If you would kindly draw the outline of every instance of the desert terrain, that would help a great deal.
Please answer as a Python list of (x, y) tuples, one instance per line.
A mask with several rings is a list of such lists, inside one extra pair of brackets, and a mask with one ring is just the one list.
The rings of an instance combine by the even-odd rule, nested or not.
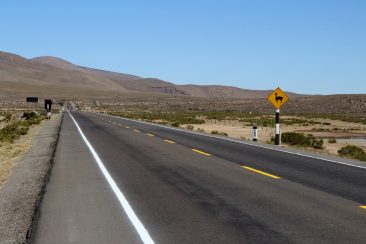
[[(74, 109), (86, 111), (114, 114), (168, 124), (176, 122), (179, 127), (220, 134), (251, 141), (253, 124), (258, 124), (259, 142), (270, 143), (274, 135), (274, 108), (267, 100), (270, 89), (258, 90), (251, 90), (233, 87), (221, 86), (178, 85), (155, 78), (144, 78), (133, 75), (93, 69), (76, 65), (64, 60), (54, 57), (40, 57), (29, 59), (10, 53), (0, 52), (0, 111), (4, 113), (10, 111), (21, 113), (25, 111), (42, 110), (44, 99), (52, 99), (55, 105), (53, 112), (58, 113), (58, 107), (67, 101), (72, 103)], [(302, 149), (316, 151), (327, 154), (338, 155), (338, 150), (347, 145), (354, 145), (366, 150), (366, 94), (307, 95), (286, 91), (290, 99), (281, 109), (281, 133), (294, 132), (323, 141), (320, 148), (304, 147)], [(24, 102), (27, 96), (39, 96), (39, 105)], [(200, 120), (199, 124), (178, 120), (188, 116)], [(290, 146), (284, 142), (283, 146)], [(178, 121), (171, 119), (175, 117)]]

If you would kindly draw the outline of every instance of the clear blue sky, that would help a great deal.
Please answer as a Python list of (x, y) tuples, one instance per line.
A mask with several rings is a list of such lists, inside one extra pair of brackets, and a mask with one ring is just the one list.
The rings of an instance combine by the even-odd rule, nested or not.
[(133, 74), (145, 77), (155, 77), (180, 84), (216, 84), (229, 85), (252, 89), (271, 89), (277, 86), (289, 91), (314, 94), (349, 93), (366, 93), (366, 0), (340, 0), (253, 0), (249, 1), (241, 0), (165, 0), (96, 1), (90, 0), (2, 0), (1, 4), (0, 25), (0, 50), (16, 53), (29, 58), (37, 56), (48, 55), (60, 57), (80, 65)]

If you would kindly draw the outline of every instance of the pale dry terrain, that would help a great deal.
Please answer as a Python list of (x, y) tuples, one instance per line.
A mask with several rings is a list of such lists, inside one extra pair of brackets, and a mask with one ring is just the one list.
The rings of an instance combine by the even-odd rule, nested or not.
[[(0, 186), (5, 181), (10, 174), (16, 163), (32, 145), (34, 137), (38, 134), (44, 123), (44, 121), (40, 124), (31, 126), (27, 134), (20, 137), (20, 139), (14, 141), (14, 143), (4, 142), (0, 142)], [(12, 112), (12, 113), (16, 120), (20, 119), (22, 112)], [(4, 122), (0, 122), (0, 128), (2, 128), (7, 124)]]
[[(292, 125), (281, 124), (281, 132), (295, 132), (307, 134), (310, 134), (318, 138), (324, 139), (324, 150), (318, 150), (307, 148), (307, 150), (316, 151), (333, 155), (337, 155), (339, 149), (346, 145), (354, 145), (359, 146), (366, 150), (366, 124), (348, 122), (337, 120), (314, 118), (313, 120), (322, 123), (304, 126), (296, 124)], [(226, 133), (229, 137), (247, 140), (252, 140), (253, 126), (243, 123), (238, 120), (205, 120), (205, 124), (185, 124), (181, 126), (185, 128), (189, 125), (194, 127), (194, 130), (202, 129), (208, 133), (215, 131)], [(273, 126), (258, 126), (258, 141), (266, 143), (270, 143), (271, 138), (274, 137), (275, 132), (274, 121), (273, 117)], [(305, 117), (293, 116), (283, 116), (283, 119), (306, 119)], [(329, 143), (327, 140), (331, 138), (337, 139), (335, 143)], [(257, 121), (261, 121), (259, 117)]]

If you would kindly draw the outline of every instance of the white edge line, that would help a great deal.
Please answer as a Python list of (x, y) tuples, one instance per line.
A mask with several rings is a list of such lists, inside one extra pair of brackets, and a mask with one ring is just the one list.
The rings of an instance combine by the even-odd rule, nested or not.
[(178, 131), (197, 135), (213, 138), (229, 141), (250, 146), (262, 148), (274, 151), (277, 151), (294, 155), (302, 156), (304, 157), (316, 159), (325, 161), (335, 163), (349, 166), (364, 169), (366, 169), (366, 167), (364, 166), (356, 165), (337, 161), (329, 159), (312, 156), (300, 153), (292, 152), (263, 146), (259, 145), (251, 144), (244, 142), (233, 140), (227, 138), (223, 138), (209, 135), (202, 134), (191, 131), (182, 130), (182, 129), (173, 128), (166, 126), (158, 124), (151, 123), (143, 121), (135, 120), (127, 118), (110, 115), (96, 113), (103, 116), (108, 116), (113, 117), (119, 119), (126, 120), (134, 122), (141, 123), (164, 128)]
[(146, 244), (154, 244), (154, 242), (145, 228), (139, 219), (136, 215), (129, 203), (105, 167), (103, 163), (94, 149), (84, 134), (76, 121), (69, 111), (67, 111), (75, 124), (82, 138), (87, 146), (94, 157), (100, 169), (107, 180), (109, 184), (119, 201), (122, 207), (135, 228), (143, 242)]

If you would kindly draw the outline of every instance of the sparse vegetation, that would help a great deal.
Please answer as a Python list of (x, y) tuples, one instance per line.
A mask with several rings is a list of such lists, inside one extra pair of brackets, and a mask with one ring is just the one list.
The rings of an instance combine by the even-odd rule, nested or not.
[(224, 132), (220, 132), (215, 130), (216, 131), (212, 131), (211, 134), (224, 136), (228, 136), (228, 134)]
[(8, 122), (12, 120), (13, 118), (12, 114), (8, 112), (4, 113), (0, 113), (0, 116), (4, 117), (0, 120), (0, 122)]
[(35, 124), (39, 124), (42, 120), (46, 118), (44, 115), (38, 115), (33, 112), (25, 112), (22, 117), (26, 119), (24, 120), (19, 120), (9, 124), (4, 127), (0, 130), (0, 142), (6, 142), (13, 143), (15, 139), (19, 139), (21, 135), (25, 135), (27, 134), (30, 127)]
[(353, 159), (364, 161), (366, 161), (366, 154), (364, 150), (360, 147), (358, 147), (354, 145), (348, 145), (343, 147), (338, 151), (339, 155)]
[(186, 129), (193, 130), (194, 130), (194, 126), (192, 125), (188, 125), (187, 124)]
[(176, 121), (175, 121), (171, 123), (171, 126), (176, 127), (180, 127), (180, 123)]
[(327, 142), (332, 144), (337, 142), (338, 141), (334, 138), (330, 138), (327, 140), (329, 141)]
[(316, 149), (323, 149), (323, 147), (324, 141), (321, 139), (317, 139), (311, 135), (304, 135), (303, 133), (289, 132), (285, 132), (287, 133), (283, 133), (281, 137), (281, 141), (286, 144), (299, 146), (308, 147), (312, 147)]
[[(223, 110), (213, 111), (209, 109), (195, 108), (185, 108), (177, 106), (164, 109), (146, 108), (142, 111), (137, 109), (131, 109), (124, 112), (116, 112), (110, 114), (136, 119), (148, 120), (152, 122), (169, 125), (182, 127), (200, 132), (205, 132), (217, 135), (228, 136), (228, 130), (231, 136), (238, 138), (251, 138), (251, 126), (256, 123), (261, 133), (260, 141), (273, 144), (271, 131), (274, 130), (275, 119), (274, 114), (233, 110)], [(327, 153), (336, 154), (343, 143), (344, 146), (344, 140), (338, 142), (334, 137), (341, 135), (346, 140), (354, 134), (364, 136), (364, 126), (344, 123), (344, 121), (362, 123), (366, 121), (364, 118), (358, 117), (351, 118), (339, 115), (321, 114), (282, 114), (281, 120), (281, 124), (288, 132), (282, 134), (282, 142), (291, 146), (296, 146), (323, 150), (325, 140), (330, 144), (336, 144), (327, 148)], [(328, 138), (324, 140), (319, 137), (325, 137)]]

